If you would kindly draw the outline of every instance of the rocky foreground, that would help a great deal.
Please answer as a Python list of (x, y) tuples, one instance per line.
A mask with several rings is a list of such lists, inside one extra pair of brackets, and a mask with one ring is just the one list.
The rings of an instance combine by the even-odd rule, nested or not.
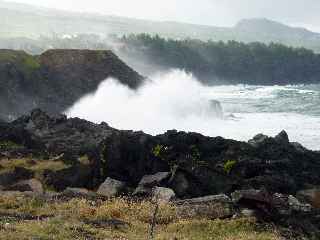
[[(10, 230), (13, 235), (27, 231), (19, 224), (25, 226), (39, 220), (38, 224), (48, 224), (58, 218), (89, 229), (77, 232), (78, 238), (73, 235), (64, 235), (60, 239), (107, 239), (97, 228), (109, 229), (113, 234), (105, 233), (113, 239), (121, 236), (125, 239), (143, 239), (149, 236), (149, 225), (155, 225), (156, 239), (210, 239), (208, 235), (198, 234), (218, 234), (222, 227), (227, 231), (221, 235), (213, 235), (218, 239), (320, 239), (320, 152), (310, 151), (299, 144), (290, 142), (287, 134), (283, 131), (275, 137), (258, 135), (248, 142), (240, 142), (219, 137), (213, 138), (194, 133), (177, 132), (173, 130), (157, 136), (152, 136), (141, 132), (123, 131), (112, 128), (105, 123), (96, 124), (76, 118), (69, 119), (63, 115), (51, 116), (40, 110), (34, 110), (30, 115), (24, 116), (10, 123), (0, 122), (0, 184), (1, 188), (0, 207), (1, 229), (8, 240)], [(196, 233), (185, 225), (190, 226), (194, 224), (204, 231)], [(235, 233), (233, 228), (227, 228), (233, 224), (239, 227), (239, 232)], [(144, 210), (141, 217), (136, 209)], [(253, 228), (245, 228), (251, 224)]]

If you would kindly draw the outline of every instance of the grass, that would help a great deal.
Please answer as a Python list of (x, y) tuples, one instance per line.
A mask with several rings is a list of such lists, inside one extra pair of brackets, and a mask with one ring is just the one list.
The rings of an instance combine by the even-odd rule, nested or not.
[(36, 173), (40, 172), (47, 169), (51, 170), (56, 171), (64, 169), (68, 167), (65, 163), (61, 161), (43, 160), (28, 158), (7, 159), (3, 158), (4, 159), (0, 159), (1, 172), (7, 171), (15, 168), (16, 167), (22, 167), (33, 171)]
[(3, 50), (5, 51), (1, 51), (0, 56), (0, 62), (3, 62), (8, 61), (10, 62), (15, 61), (24, 53), (21, 51), (15, 51), (5, 50), (7, 51)]
[(34, 71), (38, 70), (41, 66), (38, 57), (30, 55), (23, 51), (5, 50), (3, 50), (0, 54), (0, 62), (7, 62), (14, 63), (28, 76), (30, 76)]
[(23, 59), (23, 64), (27, 70), (32, 71), (36, 70), (40, 68), (40, 64), (37, 58), (33, 56), (29, 55), (26, 55)]
[[(62, 161), (45, 160), (29, 157), (26, 157), (22, 158), (11, 159), (5, 158), (0, 159), (0, 174), (4, 173), (9, 172), (15, 168), (20, 167), (30, 170), (33, 172), (34, 178), (38, 179), (39, 181), (43, 182), (43, 178), (45, 170), (58, 171), (68, 168), (71, 165), (68, 165)], [(44, 184), (43, 185), (45, 190), (48, 191), (54, 191), (54, 187)]]
[(13, 150), (21, 147), (21, 146), (13, 142), (9, 141), (0, 141), (0, 151), (4, 151)]
[[(147, 201), (143, 201), (137, 202), (122, 198), (94, 202), (82, 199), (74, 199), (64, 202), (59, 201), (53, 202), (48, 202), (38, 199), (13, 196), (8, 197), (0, 196), (0, 209), (1, 213), (32, 214), (36, 216), (48, 215), (53, 217), (40, 221), (26, 221), (20, 220), (5, 222), (7, 221), (0, 221), (0, 239), (39, 239), (43, 240), (82, 239), (131, 239), (135, 240), (148, 239), (149, 235), (149, 227), (154, 207), (152, 203)], [(254, 219), (245, 219), (217, 220), (213, 221), (208, 219), (196, 220), (190, 219), (182, 220), (177, 217), (174, 206), (161, 204), (157, 222), (155, 239), (160, 240), (194, 240), (198, 239), (235, 240), (277, 240), (281, 238), (271, 229), (262, 231), (258, 231), (257, 225)], [(111, 219), (117, 219), (128, 223), (129, 224), (119, 228), (115, 228), (108, 226), (100, 227), (89, 223), (93, 221), (103, 222)]]

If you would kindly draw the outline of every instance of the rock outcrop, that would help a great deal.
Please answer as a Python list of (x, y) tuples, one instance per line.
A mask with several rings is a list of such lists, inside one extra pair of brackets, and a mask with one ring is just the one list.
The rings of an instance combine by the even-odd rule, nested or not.
[(170, 173), (168, 172), (160, 172), (153, 175), (147, 175), (142, 178), (137, 187), (134, 193), (136, 195), (150, 195), (153, 191), (154, 189), (152, 188), (162, 186), (166, 183), (170, 176)]
[[(108, 177), (127, 183), (130, 188), (140, 187), (149, 189), (150, 194), (153, 187), (160, 187), (171, 188), (179, 198), (191, 198), (224, 193), (228, 194), (237, 190), (256, 189), (264, 189), (269, 192), (295, 195), (298, 191), (311, 188), (320, 185), (320, 153), (305, 149), (297, 148), (297, 144), (290, 143), (287, 134), (283, 132), (275, 138), (263, 136), (255, 144), (224, 139), (220, 137), (207, 137), (200, 134), (173, 131), (169, 131), (162, 135), (152, 136), (142, 132), (124, 131), (111, 128), (106, 123), (94, 124), (87, 121), (75, 118), (68, 119), (64, 116), (51, 116), (39, 110), (35, 110), (28, 116), (24, 116), (11, 123), (7, 124), (0, 132), (0, 141), (11, 141), (23, 146), (31, 152), (38, 152), (50, 156), (58, 156), (68, 163), (71, 167), (58, 171), (47, 171), (44, 175), (45, 181), (60, 190), (70, 187), (97, 187)], [(87, 159), (86, 163), (80, 162), (84, 155)]]
[[(294, 232), (306, 234), (319, 239), (320, 229), (319, 220), (320, 152), (311, 151), (296, 143), (291, 143), (285, 131), (274, 137), (259, 135), (248, 142), (242, 142), (215, 137), (207, 137), (197, 133), (180, 132), (173, 130), (157, 136), (152, 136), (145, 133), (113, 129), (105, 123), (95, 124), (76, 118), (68, 118), (62, 115), (53, 116), (38, 109), (10, 123), (0, 123), (0, 158), (7, 165), (18, 159), (7, 154), (11, 148), (25, 157), (32, 156), (27, 168), (18, 167), (7, 169), (0, 169), (0, 189), (4, 195), (11, 194), (16, 195), (23, 191), (23, 195), (40, 196), (46, 199), (61, 199), (82, 198), (95, 200), (109, 198), (123, 194), (136, 200), (151, 199), (159, 203), (163, 202), (173, 204), (177, 210), (177, 215), (181, 218), (211, 219), (244, 216), (254, 217), (263, 221), (270, 221), (283, 229), (290, 229), (290, 234)], [(44, 169), (35, 173), (37, 161), (33, 162), (37, 157), (48, 162), (59, 162), (64, 164), (62, 169)], [(48, 187), (62, 193), (41, 193)]]
[(167, 203), (171, 201), (175, 198), (175, 194), (173, 190), (169, 188), (160, 187), (156, 187), (152, 189), (152, 199), (154, 202)]
[(299, 198), (308, 202), (315, 208), (320, 209), (320, 188), (318, 187), (319, 188), (308, 189), (299, 191), (297, 194), (298, 198)]
[(44, 192), (43, 186), (41, 182), (39, 180), (35, 179), (31, 179), (27, 180), (21, 181), (5, 189), (5, 190), (12, 191), (27, 192), (31, 192), (41, 194)]
[(293, 145), (288, 142), (269, 137), (260, 142), (256, 147), (247, 143), (224, 139), (219, 137), (213, 138), (194, 133), (171, 131), (154, 137), (141, 133), (119, 131), (106, 137), (103, 144), (105, 146), (103, 150), (102, 165), (105, 169), (105, 174), (136, 184), (143, 176), (159, 172), (168, 171), (173, 175), (166, 184), (175, 191), (179, 197), (193, 197), (231, 192), (235, 190), (252, 188), (257, 189), (264, 188), (272, 192), (277, 192), (289, 194), (293, 194), (309, 185), (318, 185), (320, 181), (318, 173), (320, 169), (320, 156), (319, 152), (307, 151), (302, 152)]
[(176, 202), (177, 208), (177, 215), (182, 218), (197, 218), (201, 219), (205, 218), (214, 219), (220, 218), (221, 219), (231, 217), (235, 214), (235, 210), (231, 200), (228, 196), (224, 195), (216, 195), (214, 196), (208, 196), (200, 198), (197, 198), (179, 201)]
[(6, 50), (0, 50), (0, 77), (1, 81), (0, 92), (0, 119), (7, 120), (11, 120), (26, 113), (35, 108), (39, 107), (51, 113), (60, 113), (73, 105), (78, 100), (85, 95), (95, 91), (101, 82), (110, 77), (117, 79), (122, 83), (132, 88), (137, 88), (143, 81), (143, 77), (129, 67), (110, 51), (72, 50), (49, 50), (39, 56), (32, 56), (22, 51)]
[(104, 196), (109, 198), (118, 196), (124, 192), (126, 187), (126, 183), (114, 179), (108, 178), (100, 185), (100, 186), (97, 192), (99, 195)]
[(5, 187), (5, 188), (10, 186), (20, 181), (26, 180), (32, 178), (33, 176), (32, 170), (31, 172), (30, 170), (20, 167), (15, 167), (14, 169), (8, 170), (0, 173), (0, 186)]

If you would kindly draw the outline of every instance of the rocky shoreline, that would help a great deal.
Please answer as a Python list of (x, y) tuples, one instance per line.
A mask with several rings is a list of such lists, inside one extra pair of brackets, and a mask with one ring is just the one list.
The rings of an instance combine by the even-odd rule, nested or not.
[(195, 133), (180, 132), (172, 130), (156, 137), (140, 132), (117, 130), (104, 123), (96, 124), (76, 118), (68, 118), (62, 115), (51, 116), (38, 109), (10, 123), (0, 122), (0, 183), (1, 195), (22, 195), (39, 197), (47, 200), (81, 198), (95, 200), (126, 196), (135, 200), (150, 199), (155, 203), (159, 201), (174, 205), (178, 216), (182, 218), (200, 218), (219, 219), (243, 217), (254, 217), (263, 222), (271, 222), (284, 229), (284, 239), (296, 239), (300, 236), (317, 239), (320, 233), (320, 152), (310, 151), (299, 144), (290, 142), (288, 135), (284, 131), (275, 137), (258, 135), (248, 142), (240, 142), (219, 137), (214, 138)]

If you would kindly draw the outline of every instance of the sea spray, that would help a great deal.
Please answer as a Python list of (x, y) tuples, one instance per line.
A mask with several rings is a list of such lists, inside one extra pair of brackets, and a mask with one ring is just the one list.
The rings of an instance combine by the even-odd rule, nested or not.
[[(210, 136), (221, 136), (234, 139), (247, 141), (258, 133), (262, 133), (273, 136), (283, 130), (287, 131), (292, 141), (300, 142), (309, 148), (319, 150), (320, 136), (319, 131), (320, 127), (319, 100), (320, 87), (315, 86), (248, 86), (244, 85), (222, 86), (204, 86), (190, 74), (180, 70), (173, 70), (167, 73), (152, 76), (150, 81), (136, 91), (122, 85), (116, 79), (108, 79), (102, 83), (96, 92), (81, 99), (67, 112), (67, 116), (80, 117), (98, 123), (104, 121), (116, 128), (123, 129), (141, 130), (153, 135), (162, 133), (169, 129), (198, 132)], [(224, 110), (223, 114), (220, 106)]]

